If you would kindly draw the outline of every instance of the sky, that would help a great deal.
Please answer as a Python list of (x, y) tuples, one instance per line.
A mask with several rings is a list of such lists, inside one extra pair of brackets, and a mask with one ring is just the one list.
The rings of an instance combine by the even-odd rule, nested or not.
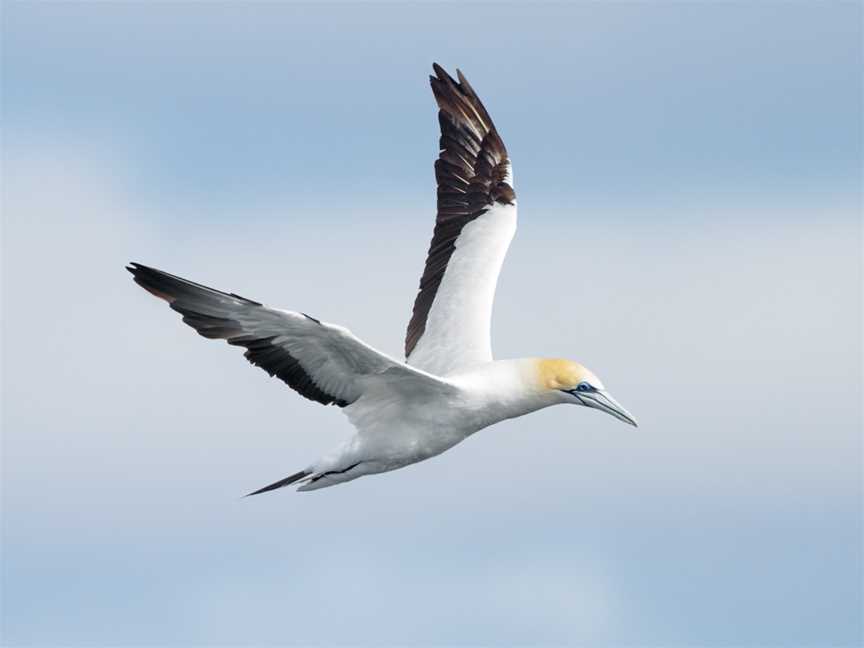
[[(860, 3), (370, 4), (2, 3), (2, 552), (0, 644), (11, 646), (357, 645), (362, 646), (854, 646), (864, 641), (862, 529), (862, 9)], [(427, 78), (433, 61), (463, 70), (488, 107), (513, 159), (521, 222), (499, 283), (492, 331), (497, 357), (569, 357), (588, 365), (641, 424), (636, 430), (598, 412), (562, 406), (494, 426), (429, 462), (312, 493), (282, 491), (244, 500), (241, 495), (303, 468), (352, 433), (339, 410), (310, 403), (244, 361), (237, 349), (198, 337), (161, 303), (136, 287), (122, 266), (136, 260), (206, 284), (347, 326), (366, 342), (398, 357), (433, 223), (437, 121)]]

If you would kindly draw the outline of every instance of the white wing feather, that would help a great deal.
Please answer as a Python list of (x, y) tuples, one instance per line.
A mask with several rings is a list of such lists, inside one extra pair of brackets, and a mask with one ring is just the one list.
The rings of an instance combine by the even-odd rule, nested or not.
[(172, 309), (182, 314), (184, 321), (204, 337), (224, 339), (230, 344), (247, 348), (245, 356), (252, 363), (279, 378), (304, 397), (326, 404), (347, 405), (356, 401), (377, 384), (396, 384), (406, 389), (440, 392), (453, 389), (450, 384), (383, 354), (360, 340), (344, 327), (322, 322), (303, 313), (274, 309), (237, 295), (222, 292), (140, 264), (133, 264), (128, 268), (139, 285), (168, 302)]
[(411, 365), (441, 376), (463, 369), (492, 361), (491, 334), (491, 318), (498, 277), (511, 241), (516, 231), (517, 217), (516, 205), (496, 204), (482, 215), (465, 225), (455, 244), (455, 249), (450, 259), (427, 317), (424, 335), (418, 341), (409, 358)]

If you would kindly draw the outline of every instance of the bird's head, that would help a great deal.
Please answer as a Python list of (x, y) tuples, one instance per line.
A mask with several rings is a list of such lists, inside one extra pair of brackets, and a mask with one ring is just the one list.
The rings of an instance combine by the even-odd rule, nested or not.
[(595, 374), (580, 364), (572, 361), (560, 359), (542, 359), (537, 362), (538, 377), (543, 390), (556, 391), (561, 402), (585, 406), (605, 412), (635, 427), (637, 423), (633, 416), (616, 401), (608, 392)]

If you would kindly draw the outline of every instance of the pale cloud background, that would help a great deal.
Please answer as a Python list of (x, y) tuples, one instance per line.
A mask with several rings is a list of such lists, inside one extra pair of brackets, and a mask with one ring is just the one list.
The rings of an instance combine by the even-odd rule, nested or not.
[[(382, 6), (377, 5), (3, 4), (3, 645), (583, 645), (594, 646), (859, 645), (862, 635), (861, 412), (861, 7), (856, 4)], [(223, 289), (341, 323), (383, 350), (398, 354), (434, 218), (435, 111), (425, 78), (432, 60), (464, 69), (492, 112), (514, 158), (521, 223), (499, 286), (493, 339), (498, 356), (568, 355), (593, 367), (642, 424), (636, 431), (595, 412), (560, 407), (496, 426), (431, 462), (311, 494), (240, 495), (296, 470), (343, 439), (350, 427), (336, 409), (312, 405), (245, 363), (237, 350), (199, 338), (162, 304), (134, 286), (122, 266), (135, 259)]]

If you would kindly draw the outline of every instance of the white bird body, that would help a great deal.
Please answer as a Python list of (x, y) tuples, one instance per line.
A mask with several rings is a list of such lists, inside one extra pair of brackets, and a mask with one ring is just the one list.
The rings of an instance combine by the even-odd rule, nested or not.
[(305, 486), (300, 490), (311, 490), (363, 475), (389, 471), (436, 456), (456, 445), (478, 431), (508, 418), (515, 418), (561, 401), (555, 393), (539, 388), (538, 359), (494, 361), (446, 378), (439, 385), (433, 384), (427, 389), (405, 391), (392, 384), (380, 383), (368, 389), (361, 398), (343, 410), (358, 432), (335, 452), (310, 467), (312, 474), (321, 474), (360, 464), (348, 473), (337, 473)]
[(439, 455), (485, 427), (559, 403), (579, 404), (601, 410), (635, 426), (635, 421), (608, 393), (595, 375), (578, 363), (557, 359), (493, 360), (490, 335), (492, 307), (499, 272), (516, 228), (517, 213), (511, 162), (486, 109), (460, 72), (457, 82), (436, 64), (432, 87), (440, 109), (441, 147), (435, 167), (438, 184), (438, 217), (406, 338), (404, 363), (369, 347), (346, 329), (297, 312), (275, 309), (231, 293), (225, 293), (134, 262), (128, 268), (138, 284), (165, 301), (204, 337), (222, 339), (246, 349), (245, 357), (308, 399), (341, 407), (358, 432), (342, 445), (303, 470), (250, 494), (298, 484), (301, 490), (315, 490), (371, 474), (391, 471)]

